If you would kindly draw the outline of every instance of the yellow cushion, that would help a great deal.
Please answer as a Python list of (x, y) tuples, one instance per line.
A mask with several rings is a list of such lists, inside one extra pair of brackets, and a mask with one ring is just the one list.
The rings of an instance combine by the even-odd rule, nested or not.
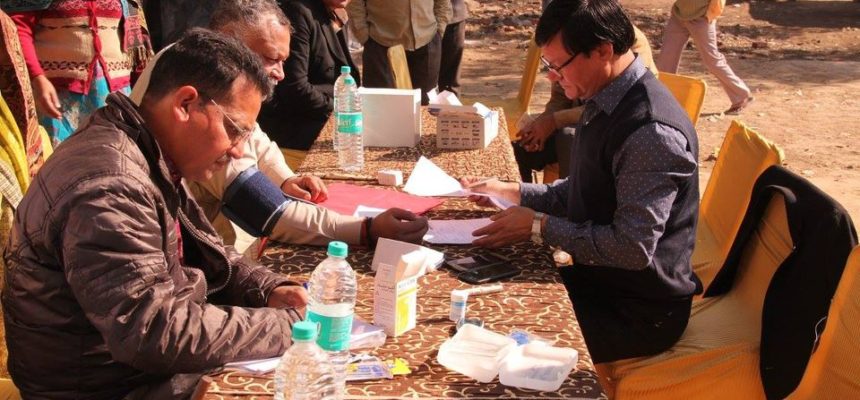
[(765, 397), (759, 371), (759, 349), (761, 330), (761, 319), (764, 297), (773, 274), (792, 249), (784, 202), (781, 196), (776, 195), (769, 205), (759, 227), (744, 251), (734, 287), (724, 296), (695, 301), (688, 326), (678, 343), (669, 350), (655, 356), (630, 359), (601, 365), (601, 370), (607, 374), (606, 378), (617, 399), (719, 399), (728, 398), (761, 399)]
[(11, 380), (7, 379), (0, 379), (0, 400), (20, 400), (21, 397), (20, 393)]
[(727, 256), (746, 211), (755, 181), (764, 170), (773, 165), (781, 164), (784, 158), (782, 150), (774, 144), (740, 122), (732, 121), (719, 152), (718, 157), (702, 197), (700, 206), (698, 235), (693, 255), (693, 267), (706, 289)]
[(857, 398), (860, 393), (860, 344), (860, 247), (856, 247), (851, 253), (828, 312), (828, 318), (817, 349), (812, 355), (799, 385), (788, 398), (792, 400), (813, 399), (832, 399), (836, 400)]
[(395, 79), (395, 87), (398, 89), (413, 89), (409, 68), (404, 47), (401, 45), (397, 45), (388, 48), (388, 57)]
[(694, 126), (696, 125), (702, 107), (707, 86), (704, 80), (666, 72), (660, 72), (658, 78), (670, 91), (687, 114)]
[(308, 151), (299, 150), (295, 149), (281, 148), (281, 151), (284, 157), (287, 164), (292, 171), (297, 171), (302, 164), (305, 158), (307, 157)]

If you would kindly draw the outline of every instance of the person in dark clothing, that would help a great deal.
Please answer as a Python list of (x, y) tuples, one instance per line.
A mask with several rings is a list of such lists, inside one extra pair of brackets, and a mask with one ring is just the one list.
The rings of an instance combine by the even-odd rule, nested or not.
[(321, 131), (333, 109), (333, 86), (340, 73), (340, 66), (350, 66), (356, 82), (361, 85), (359, 72), (352, 59), (348, 50), (346, 26), (347, 18), (345, 8), (350, 0), (293, 0), (282, 3), (282, 8), (293, 26), (290, 47), (290, 56), (284, 64), (285, 79), (276, 86), (273, 98), (263, 106), (258, 121), (263, 130), (281, 147), (290, 169), (296, 170)]
[[(551, 184), (503, 183), (493, 179), (472, 189), (495, 195), (518, 205), (493, 216), (491, 224), (474, 232), (476, 246), (496, 247), (524, 241), (554, 245), (573, 255), (574, 265), (560, 270), (585, 340), (594, 361), (598, 363), (659, 353), (671, 347), (681, 336), (689, 318), (692, 296), (702, 288), (692, 271), (690, 260), (694, 245), (699, 203), (698, 180), (698, 144), (695, 130), (681, 106), (631, 50), (635, 34), (629, 18), (615, 0), (554, 0), (539, 21), (535, 37), (551, 80), (560, 84), (568, 98), (583, 100), (584, 109), (571, 144), (569, 177)], [(476, 178), (463, 178), (463, 185), (474, 184)], [(489, 201), (474, 195), (473, 200), (485, 205)]]
[(459, 95), (460, 81), (460, 64), (461, 64), (465, 40), (465, 21), (468, 16), (468, 10), (464, 0), (451, 0), (453, 14), (451, 19), (446, 27), (442, 38), (441, 51), (441, 56), (438, 85), (440, 92), (446, 90)]

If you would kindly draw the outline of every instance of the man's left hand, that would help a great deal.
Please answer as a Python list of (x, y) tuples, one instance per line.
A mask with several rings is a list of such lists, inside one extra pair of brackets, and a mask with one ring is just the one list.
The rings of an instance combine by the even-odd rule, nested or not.
[(307, 291), (304, 287), (293, 285), (287, 285), (274, 288), (269, 295), (267, 305), (268, 307), (277, 308), (293, 308), (303, 316), (305, 312), (305, 307), (307, 306), (309, 299)]
[(298, 175), (287, 179), (281, 186), (284, 193), (297, 198), (315, 203), (320, 203), (327, 200), (328, 192), (324, 182), (318, 177), (310, 175)]
[(531, 228), (535, 213), (531, 208), (517, 206), (509, 208), (491, 217), (492, 223), (484, 227), (474, 231), (472, 235), (481, 237), (473, 241), (474, 245), (484, 247), (495, 248), (529, 240), (531, 236)]

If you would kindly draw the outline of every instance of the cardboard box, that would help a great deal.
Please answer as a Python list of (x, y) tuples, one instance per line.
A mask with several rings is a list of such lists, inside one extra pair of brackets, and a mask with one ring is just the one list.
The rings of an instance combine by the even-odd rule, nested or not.
[(413, 147), (419, 143), (421, 134), (421, 94), (420, 89), (411, 90), (361, 87), (358, 91), (362, 98), (363, 126), (363, 146), (368, 147)]
[(438, 109), (437, 119), (436, 142), (437, 147), (449, 149), (481, 149), (486, 148), (498, 133), (499, 125), (499, 112), (491, 110), (479, 103), (472, 106), (442, 105), (432, 105), (431, 108)]
[(374, 324), (384, 330), (387, 335), (396, 337), (416, 327), (417, 309), (418, 274), (407, 275), (405, 271), (408, 269), (407, 263), (402, 262), (395, 266), (383, 263), (379, 265), (375, 279), (374, 298)]

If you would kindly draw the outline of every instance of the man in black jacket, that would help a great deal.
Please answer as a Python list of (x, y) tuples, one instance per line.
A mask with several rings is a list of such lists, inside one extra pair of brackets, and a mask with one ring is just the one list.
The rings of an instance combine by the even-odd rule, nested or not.
[(264, 105), (258, 121), (263, 129), (282, 148), (289, 167), (294, 170), (299, 167), (306, 153), (318, 136), (333, 109), (333, 85), (339, 75), (341, 66), (350, 66), (356, 82), (360, 85), (359, 73), (348, 51), (345, 28), (347, 19), (345, 8), (350, 0), (291, 0), (283, 3), (282, 7), (293, 26), (289, 57), (284, 65), (285, 79), (278, 84), (271, 101)]

